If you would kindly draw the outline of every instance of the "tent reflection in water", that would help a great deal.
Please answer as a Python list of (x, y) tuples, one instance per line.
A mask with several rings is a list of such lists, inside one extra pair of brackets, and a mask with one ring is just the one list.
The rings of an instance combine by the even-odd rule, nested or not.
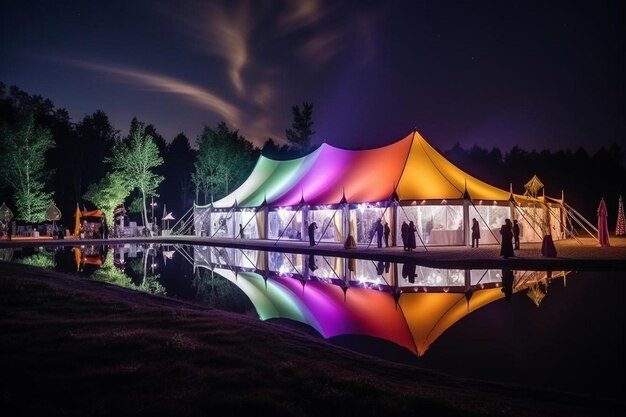
[[(334, 278), (322, 279), (316, 274), (325, 270), (321, 267), (313, 271), (306, 271), (310, 258), (303, 255), (280, 255), (291, 258), (292, 271), (302, 270), (305, 276), (278, 271), (257, 269), (248, 261), (274, 257), (274, 253), (245, 256), (237, 256), (237, 249), (227, 249), (228, 257), (222, 251), (194, 248), (194, 268), (202, 269), (227, 279), (241, 290), (250, 300), (261, 320), (287, 319), (307, 324), (326, 339), (348, 336), (365, 336), (384, 340), (405, 348), (416, 356), (422, 356), (440, 335), (462, 318), (482, 307), (506, 296), (502, 289), (499, 270), (459, 271), (462, 281), (455, 287), (440, 282), (450, 282), (448, 278), (439, 279), (437, 287), (425, 287), (426, 280), (433, 280), (432, 274), (447, 274), (446, 270), (437, 270), (421, 267), (415, 284), (408, 284), (408, 277), (400, 284), (403, 265), (393, 264), (390, 274), (384, 273), (389, 282), (381, 282), (375, 266), (371, 265), (372, 272), (369, 281), (372, 285), (367, 285), (368, 278), (359, 273), (351, 280), (347, 281), (335, 273)], [(515, 277), (515, 283), (511, 283), (513, 293), (525, 290), (538, 280), (545, 279), (545, 272), (526, 273), (522, 271), (511, 272), (506, 279)], [(331, 264), (339, 266), (336, 271), (347, 270), (350, 259), (323, 258), (317, 265)], [(358, 269), (369, 264), (376, 264), (369, 260), (355, 260)], [(252, 266), (250, 272), (237, 264)], [(225, 258), (231, 259), (234, 263), (223, 264)], [(388, 285), (392, 281), (396, 281), (396, 285)]]

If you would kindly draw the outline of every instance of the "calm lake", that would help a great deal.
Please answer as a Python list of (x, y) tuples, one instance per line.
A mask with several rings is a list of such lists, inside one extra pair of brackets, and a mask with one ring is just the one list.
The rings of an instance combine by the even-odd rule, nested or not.
[(0, 259), (27, 263), (131, 288), (279, 323), (350, 349), (392, 361), (406, 363), (462, 377), (528, 385), (623, 400), (624, 389), (613, 381), (621, 380), (624, 363), (626, 314), (624, 310), (626, 272), (526, 271), (434, 269), (418, 265), (366, 260), (188, 245), (125, 244), (117, 246), (81, 246), (1, 249)]

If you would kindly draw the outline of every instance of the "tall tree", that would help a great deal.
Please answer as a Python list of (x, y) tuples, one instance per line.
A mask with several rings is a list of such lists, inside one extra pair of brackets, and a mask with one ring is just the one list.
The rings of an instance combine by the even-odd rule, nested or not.
[(204, 195), (204, 203), (213, 202), (216, 196), (225, 195), (246, 178), (251, 170), (255, 153), (253, 145), (239, 134), (237, 130), (230, 130), (225, 122), (220, 122), (215, 130), (206, 126), (198, 141), (198, 152), (195, 164), (195, 171), (192, 176), (192, 180), (196, 186), (197, 197), (201, 191)]
[(293, 118), (292, 128), (286, 130), (286, 138), (289, 144), (301, 152), (306, 152), (310, 147), (310, 143), (312, 136), (316, 133), (312, 130), (313, 122), (312, 118), (313, 108), (313, 103), (304, 102), (302, 105), (302, 111), (298, 105), (292, 106)]
[(193, 204), (193, 198), (192, 194), (193, 190), (191, 181), (196, 153), (191, 147), (188, 139), (183, 133), (179, 133), (167, 147), (167, 151), (165, 158), (165, 162), (163, 166), (165, 179), (159, 188), (159, 193), (162, 199), (167, 201), (168, 210), (181, 215)]
[(46, 152), (54, 147), (54, 142), (49, 130), (36, 125), (33, 116), (29, 115), (14, 129), (3, 125), (0, 137), (0, 145), (4, 153), (2, 157), (3, 162), (0, 166), (0, 178), (14, 191), (14, 202), (17, 212), (16, 219), (31, 223), (43, 222), (45, 218), (45, 212), (52, 202), (52, 192), (45, 190), (46, 180), (52, 175), (51, 171), (45, 169)]
[(104, 159), (107, 162), (111, 162), (113, 170), (117, 172), (128, 181), (129, 188), (138, 190), (143, 203), (142, 206), (142, 216), (145, 224), (148, 223), (146, 204), (147, 198), (157, 196), (156, 189), (162, 181), (163, 177), (155, 174), (153, 170), (163, 164), (163, 159), (159, 154), (158, 149), (151, 135), (146, 133), (145, 125), (140, 122), (132, 128), (127, 139), (123, 140), (117, 141), (114, 147), (112, 157)]
[(77, 139), (70, 152), (74, 173), (73, 177), (76, 196), (80, 197), (90, 185), (100, 181), (105, 176), (106, 168), (104, 160), (110, 157), (112, 152), (113, 147), (119, 137), (119, 131), (113, 128), (106, 114), (101, 110), (97, 110), (92, 115), (87, 115), (76, 125)]

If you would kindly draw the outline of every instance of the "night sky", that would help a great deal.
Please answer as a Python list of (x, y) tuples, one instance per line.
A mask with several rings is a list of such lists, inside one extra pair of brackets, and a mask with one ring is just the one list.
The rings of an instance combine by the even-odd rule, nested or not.
[(498, 1), (162, 1), (3, 1), (0, 14), (0, 81), (52, 100), (57, 107), (66, 108), (75, 122), (99, 109), (106, 111), (115, 127), (126, 135), (132, 116), (152, 125), (169, 141), (179, 132), (184, 132), (193, 144), (205, 125), (212, 126), (223, 120), (259, 147), (270, 136), (281, 143), (292, 121), (292, 106), (306, 101), (314, 103), (314, 143), (326, 142), (345, 148), (381, 146), (396, 141), (416, 128), (432, 144), (444, 151), (458, 142), (467, 149), (474, 145), (508, 151), (514, 144), (528, 150), (584, 148), (591, 153), (612, 143), (624, 143), (625, 8), (617, 1), (518, 2)]

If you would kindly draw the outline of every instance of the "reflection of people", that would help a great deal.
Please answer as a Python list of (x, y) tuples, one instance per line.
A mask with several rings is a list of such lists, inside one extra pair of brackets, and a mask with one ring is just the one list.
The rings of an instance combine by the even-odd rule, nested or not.
[(403, 247), (404, 251), (407, 251), (408, 249), (407, 243), (408, 235), (408, 224), (404, 220), (402, 224), (401, 227), (401, 238), (403, 243)]
[(513, 236), (511, 219), (505, 219), (505, 224), (501, 225), (500, 232), (502, 241), (501, 242), (501, 247), (500, 256), (502, 256), (506, 259), (514, 256), (514, 253), (512, 240)]
[(384, 234), (385, 246), (388, 247), (389, 247), (389, 239), (391, 230), (389, 225), (388, 222), (385, 222), (384, 227)]
[(344, 249), (353, 249), (357, 247), (356, 244), (354, 237), (350, 234), (349, 234), (344, 244)]
[(409, 251), (416, 248), (416, 238), (415, 234), (416, 232), (416, 228), (413, 221), (410, 221), (408, 226), (407, 241), (407, 247)]
[(315, 260), (315, 256), (311, 255), (309, 255), (308, 258), (308, 267), (311, 272), (313, 272), (318, 269), (318, 266), (316, 264)]
[(409, 283), (415, 283), (415, 277), (416, 265), (412, 263), (404, 263), (402, 267), (402, 277), (408, 279)]
[(309, 239), (310, 246), (315, 246), (315, 236), (314, 238), (315, 229), (317, 229), (317, 225), (316, 222), (312, 222), (308, 227), (308, 231)]
[(513, 271), (508, 269), (502, 269), (502, 284), (503, 286), (501, 291), (505, 294), (505, 300), (510, 300), (513, 293), (513, 289), (514, 277)]
[(376, 226), (375, 230), (376, 230), (377, 243), (377, 247), (380, 248), (382, 247), (382, 242), (384, 230), (381, 219), (376, 220)]
[(480, 229), (478, 221), (474, 217), (472, 220), (472, 229), (471, 227), (472, 233), (472, 245), (470, 246), (478, 248), (480, 236)]
[(519, 251), (520, 247), (520, 229), (517, 218), (516, 220), (515, 218), (513, 221), (513, 233), (514, 249)]

